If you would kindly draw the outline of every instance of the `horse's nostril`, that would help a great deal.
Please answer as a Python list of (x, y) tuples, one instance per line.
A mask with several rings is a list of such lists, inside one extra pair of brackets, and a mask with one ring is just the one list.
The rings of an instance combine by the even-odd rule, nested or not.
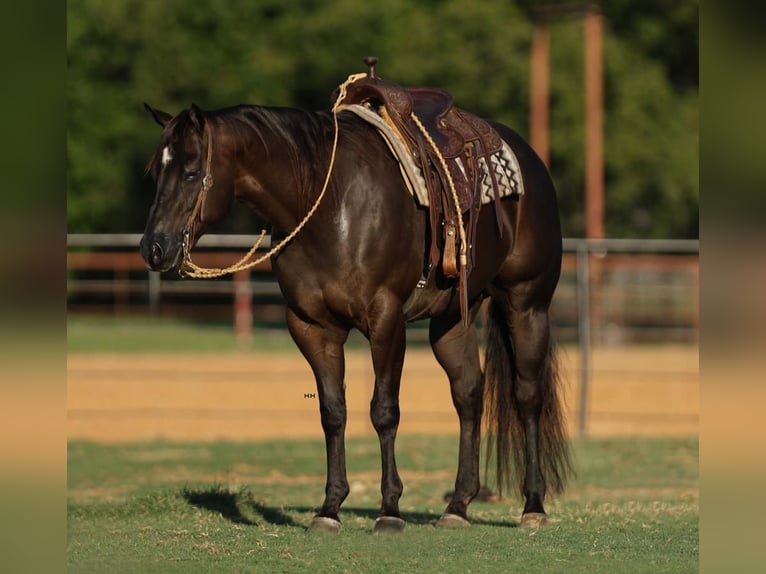
[(151, 253), (151, 261), (154, 267), (160, 267), (162, 260), (163, 252), (162, 248), (159, 244), (155, 242), (152, 246)]

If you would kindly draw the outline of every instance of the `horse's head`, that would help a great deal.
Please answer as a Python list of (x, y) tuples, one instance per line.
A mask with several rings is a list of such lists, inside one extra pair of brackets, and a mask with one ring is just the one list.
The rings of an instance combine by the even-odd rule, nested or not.
[(217, 156), (222, 155), (219, 149), (214, 151), (214, 128), (209, 118), (195, 105), (174, 117), (145, 104), (146, 108), (163, 128), (160, 143), (147, 167), (157, 186), (156, 196), (150, 212), (145, 231), (140, 243), (140, 251), (148, 267), (156, 271), (180, 271), (186, 255), (204, 232), (208, 224), (216, 222), (225, 216), (231, 204), (231, 177), (225, 175), (226, 170)]

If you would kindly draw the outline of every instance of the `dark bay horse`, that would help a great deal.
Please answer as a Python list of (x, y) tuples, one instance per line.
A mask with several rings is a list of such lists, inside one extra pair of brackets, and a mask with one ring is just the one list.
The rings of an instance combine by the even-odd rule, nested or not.
[[(286, 302), (288, 330), (315, 374), (326, 446), (327, 476), (324, 501), (309, 529), (339, 532), (338, 510), (350, 491), (346, 471), (344, 437), (346, 422), (344, 344), (352, 327), (369, 339), (375, 378), (370, 414), (380, 442), (382, 465), (382, 503), (374, 532), (399, 531), (406, 526), (398, 508), (403, 485), (397, 470), (394, 447), (400, 415), (398, 398), (405, 351), (405, 322), (430, 317), (429, 338), (435, 357), (448, 375), (453, 402), (459, 418), (459, 459), (454, 492), (437, 526), (468, 526), (467, 507), (480, 489), (480, 438), (482, 417), (490, 435), (499, 488), (514, 481), (525, 498), (521, 526), (545, 524), (545, 491), (561, 492), (571, 468), (549, 321), (549, 306), (560, 275), (562, 241), (555, 190), (545, 165), (516, 132), (498, 123), (491, 124), (518, 157), (527, 193), (497, 201), (480, 209), (473, 246), (475, 261), (468, 280), (469, 322), (462, 321), (455, 280), (446, 279), (438, 268), (423, 273), (431, 232), (427, 210), (418, 206), (403, 181), (396, 159), (373, 127), (352, 113), (339, 112), (337, 150), (325, 197), (300, 232), (271, 260)], [(162, 129), (161, 141), (147, 168), (157, 183), (157, 192), (139, 248), (150, 270), (180, 271), (186, 253), (210, 225), (225, 218), (235, 197), (271, 223), (274, 242), (293, 231), (315, 204), (328, 171), (335, 133), (333, 113), (246, 105), (206, 112), (193, 105), (175, 116), (146, 106)], [(484, 299), (490, 298), (485, 366), (481, 368), (475, 318)]]

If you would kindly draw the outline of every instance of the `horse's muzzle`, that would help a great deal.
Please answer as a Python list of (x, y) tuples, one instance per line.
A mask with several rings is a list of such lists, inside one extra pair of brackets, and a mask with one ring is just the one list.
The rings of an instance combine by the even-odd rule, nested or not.
[(140, 252), (148, 268), (153, 271), (158, 271), (162, 272), (176, 269), (180, 266), (181, 252), (181, 244), (173, 245), (164, 234), (156, 234), (152, 236), (144, 235), (140, 242)]

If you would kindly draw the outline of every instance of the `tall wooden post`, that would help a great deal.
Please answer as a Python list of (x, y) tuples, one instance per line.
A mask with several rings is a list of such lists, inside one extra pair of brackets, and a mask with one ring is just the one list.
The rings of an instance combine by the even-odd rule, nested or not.
[(586, 10), (584, 22), (585, 84), (585, 132), (586, 238), (604, 238), (604, 181), (603, 142), (603, 108), (602, 17), (597, 7), (590, 5)]
[(253, 317), (252, 306), (252, 288), (250, 282), (250, 274), (249, 270), (239, 270), (234, 273), (234, 323), (236, 342), (238, 348), (242, 350), (248, 350), (251, 344), (253, 327), (252, 322)]
[(549, 165), (549, 99), (550, 51), (549, 47), (550, 43), (549, 25), (546, 21), (538, 20), (534, 24), (532, 43), (530, 82), (531, 89), (530, 100), (530, 135), (531, 145), (547, 167)]

